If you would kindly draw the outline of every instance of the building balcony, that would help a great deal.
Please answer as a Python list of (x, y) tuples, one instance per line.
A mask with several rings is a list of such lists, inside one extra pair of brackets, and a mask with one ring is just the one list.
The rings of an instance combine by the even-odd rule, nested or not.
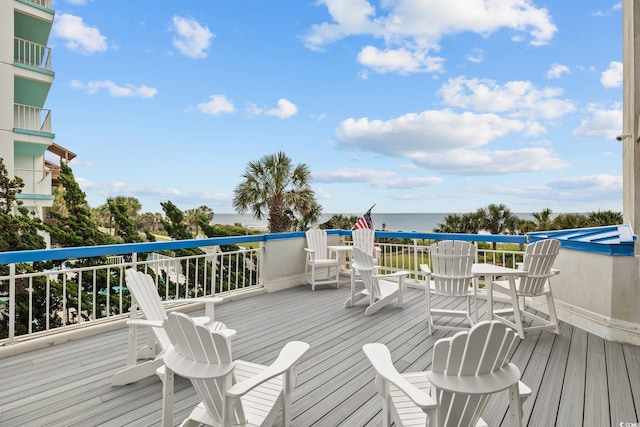
[(52, 8), (52, 0), (15, 0), (16, 8), (17, 10), (21, 10), (23, 12), (28, 12), (32, 13), (40, 18), (47, 19), (51, 21), (53, 20), (54, 12)]
[(36, 169), (26, 169), (14, 168), (14, 176), (19, 177), (23, 180), (24, 184), (21, 194), (22, 196), (31, 195), (46, 195), (52, 198), (52, 172), (46, 169), (42, 170)]
[(42, 108), (29, 105), (19, 104), (15, 103), (14, 106), (14, 132), (46, 137), (51, 138), (55, 136), (51, 131), (52, 130), (51, 121), (51, 111), (47, 109)]
[(52, 74), (51, 59), (51, 49), (43, 45), (17, 37), (14, 37), (14, 60), (16, 65), (29, 67), (37, 70), (46, 71)]
[[(158, 425), (161, 417), (161, 383), (155, 376), (129, 385), (112, 387), (110, 378), (125, 366), (127, 347), (126, 321), (130, 302), (122, 272), (133, 264), (155, 276), (164, 300), (214, 293), (226, 301), (216, 307), (216, 317), (238, 332), (233, 341), (234, 358), (269, 364), (286, 341), (301, 339), (312, 346), (298, 368), (298, 383), (292, 404), (294, 426), (357, 426), (382, 424), (381, 405), (373, 384), (374, 374), (360, 348), (369, 341), (387, 344), (400, 370), (427, 370), (431, 363), (433, 344), (452, 332), (438, 330), (428, 337), (425, 315), (424, 291), (416, 265), (428, 262), (427, 240), (453, 238), (478, 241), (480, 261), (511, 266), (521, 260), (518, 244), (527, 242), (525, 236), (458, 235), (378, 232), (382, 266), (391, 271), (399, 269), (411, 271), (403, 309), (392, 304), (365, 318), (363, 305), (345, 308), (344, 301), (349, 297), (348, 270), (344, 270), (344, 286), (319, 287), (314, 293), (304, 282), (304, 233), (287, 233), (182, 241), (0, 253), (5, 276), (0, 277), (0, 310), (7, 334), (0, 342), (0, 374), (5, 385), (0, 389), (1, 425)], [(571, 297), (574, 280), (581, 290), (596, 299), (604, 286), (602, 274), (578, 270), (585, 252), (587, 263), (600, 272), (612, 257), (632, 260), (637, 275), (637, 261), (633, 255), (576, 250), (586, 242), (565, 241), (556, 265), (562, 271), (552, 282), (561, 324), (559, 336), (547, 331), (528, 332), (511, 359), (520, 368), (523, 380), (534, 392), (524, 405), (525, 426), (599, 426), (638, 422), (640, 407), (640, 347), (574, 326), (587, 309), (575, 309), (582, 296)], [(180, 422), (198, 401), (189, 382), (178, 380), (175, 391), (174, 420)], [(508, 425), (506, 395), (491, 400), (483, 415), (489, 425)], [(21, 271), (19, 264), (53, 260), (61, 266), (47, 271)], [(329, 231), (330, 245), (349, 244), (349, 231)], [(493, 241), (513, 243), (516, 250), (489, 250)], [(179, 249), (201, 247), (202, 255), (179, 257)], [(239, 250), (220, 253), (219, 246), (250, 244)], [(479, 309), (480, 318), (487, 318), (487, 301), (481, 297)], [(172, 309), (200, 311), (202, 307), (180, 304)], [(435, 304), (456, 306), (446, 299), (436, 299)], [(83, 261), (95, 256), (93, 265)], [(621, 271), (620, 259), (613, 264)], [(505, 304), (497, 300), (496, 309)]]

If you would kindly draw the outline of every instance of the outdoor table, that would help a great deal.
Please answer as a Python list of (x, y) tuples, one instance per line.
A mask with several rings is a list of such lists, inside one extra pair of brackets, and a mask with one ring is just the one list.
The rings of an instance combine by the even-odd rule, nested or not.
[[(474, 319), (476, 323), (478, 320), (478, 305), (477, 301), (478, 279), (480, 277), (485, 277), (485, 284), (488, 280), (493, 281), (494, 277), (501, 276), (508, 279), (512, 291), (515, 291), (515, 278), (523, 275), (527, 273), (526, 271), (522, 270), (485, 263), (474, 263), (472, 266), (472, 273), (474, 277), (473, 285), (474, 289), (475, 319)], [(489, 320), (493, 320), (493, 300), (492, 291), (487, 291), (488, 313)]]

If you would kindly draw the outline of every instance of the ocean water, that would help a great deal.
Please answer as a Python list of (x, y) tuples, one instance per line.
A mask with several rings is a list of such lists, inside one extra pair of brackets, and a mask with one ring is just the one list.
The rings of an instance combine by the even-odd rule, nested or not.
[[(389, 231), (405, 231), (432, 232), (439, 224), (443, 222), (445, 217), (449, 213), (372, 213), (372, 218), (375, 229), (380, 230), (384, 228)], [(259, 221), (249, 214), (214, 214), (213, 224), (227, 224), (232, 225), (238, 223), (247, 228), (256, 229), (268, 229), (268, 222), (265, 220)], [(323, 214), (319, 223), (327, 222), (334, 214)], [(532, 214), (526, 213), (516, 213), (516, 215), (522, 219), (530, 219)], [(348, 216), (353, 214), (342, 214)]]

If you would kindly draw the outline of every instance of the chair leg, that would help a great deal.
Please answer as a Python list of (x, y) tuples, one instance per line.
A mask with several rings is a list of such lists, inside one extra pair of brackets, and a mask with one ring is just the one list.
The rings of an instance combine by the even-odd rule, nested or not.
[(515, 320), (516, 330), (521, 338), (524, 339), (524, 329), (521, 312), (520, 308), (519, 301), (515, 286), (515, 281), (513, 277), (509, 277), (510, 286), (509, 291), (510, 296), (513, 307), (513, 313)]
[(513, 427), (518, 427), (522, 426), (522, 421), (523, 415), (521, 402), (519, 392), (519, 387), (518, 382), (509, 387), (509, 425)]
[(554, 332), (559, 335), (559, 328), (555, 306), (552, 293), (550, 289), (549, 288), (549, 292), (546, 295), (546, 296), (548, 307), (550, 321), (554, 326)]
[(162, 427), (173, 427), (173, 421), (174, 379), (174, 372), (167, 368), (165, 370), (165, 375), (163, 383), (163, 390), (162, 413)]
[(312, 291), (315, 291), (315, 265), (311, 266), (311, 279)]
[(431, 311), (431, 301), (430, 288), (429, 283), (426, 283), (425, 291), (426, 307), (426, 317), (428, 325), (428, 335), (431, 336), (433, 327)]

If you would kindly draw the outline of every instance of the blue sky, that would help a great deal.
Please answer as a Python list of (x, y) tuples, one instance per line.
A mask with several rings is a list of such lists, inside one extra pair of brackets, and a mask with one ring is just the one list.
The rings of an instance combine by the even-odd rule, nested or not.
[(138, 197), (145, 211), (161, 212), (160, 202), (170, 200), (184, 210), (207, 204), (216, 213), (233, 213), (232, 195), (248, 162), (282, 150), (296, 163), (305, 163), (311, 169), (315, 194), (325, 213), (361, 213), (376, 203), (376, 212), (469, 212), (492, 203), (504, 203), (514, 212), (537, 212), (547, 207), (556, 213), (622, 209), (622, 145), (614, 139), (622, 130), (622, 11), (620, 1), (456, 0), (223, 0), (195, 1), (54, 0), (56, 15), (50, 40), (56, 77), (45, 107), (52, 110), (56, 142), (79, 155), (70, 164), (91, 206), (103, 205), (110, 196)]

